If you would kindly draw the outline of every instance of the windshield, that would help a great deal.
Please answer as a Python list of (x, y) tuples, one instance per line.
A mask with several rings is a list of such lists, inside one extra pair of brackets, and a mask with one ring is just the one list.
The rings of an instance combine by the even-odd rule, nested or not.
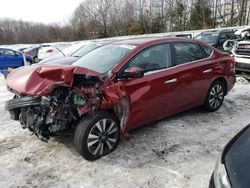
[(78, 43), (76, 44), (75, 44), (66, 48), (63, 50), (62, 51), (64, 55), (69, 56), (76, 52), (78, 50), (85, 45), (87, 44), (82, 43)]
[(72, 65), (77, 66), (78, 66), (90, 69), (98, 72), (103, 74), (107, 72), (113, 67), (126, 55), (133, 49), (135, 48), (135, 46), (127, 45), (107, 45), (99, 48), (87, 54), (78, 60)]
[(72, 54), (72, 56), (77, 57), (81, 57), (92, 51), (97, 48), (101, 46), (102, 45), (98, 44), (93, 43), (91, 44), (86, 45), (78, 50)]
[(218, 34), (199, 34), (201, 35), (197, 35), (195, 38), (195, 39), (200, 40), (207, 43), (216, 43), (218, 38)]

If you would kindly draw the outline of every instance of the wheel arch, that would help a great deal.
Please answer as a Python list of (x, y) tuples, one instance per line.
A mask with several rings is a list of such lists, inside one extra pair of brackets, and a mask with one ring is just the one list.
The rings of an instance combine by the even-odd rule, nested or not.
[(222, 76), (219, 77), (215, 78), (211, 83), (210, 85), (216, 81), (219, 81), (223, 83), (224, 87), (223, 90), (224, 88), (224, 92), (226, 96), (228, 92), (228, 83), (226, 79), (227, 78), (225, 78)]

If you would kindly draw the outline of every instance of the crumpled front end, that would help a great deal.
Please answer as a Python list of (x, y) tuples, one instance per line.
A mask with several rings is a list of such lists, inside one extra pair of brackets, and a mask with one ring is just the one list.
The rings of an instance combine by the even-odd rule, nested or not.
[(6, 81), (8, 89), (16, 94), (12, 100), (7, 101), (6, 105), (6, 109), (9, 110), (12, 119), (19, 120), (23, 128), (27, 128), (43, 141), (47, 141), (50, 135), (72, 128), (81, 117), (85, 115), (90, 115), (102, 109), (113, 109), (121, 121), (121, 124), (124, 125), (126, 120), (125, 114), (129, 111), (128, 103), (123, 99), (127, 96), (121, 83), (112, 84), (110, 87), (108, 81), (104, 81), (98, 73), (87, 69), (70, 66), (65, 67), (29, 67), (17, 70), (9, 74)]

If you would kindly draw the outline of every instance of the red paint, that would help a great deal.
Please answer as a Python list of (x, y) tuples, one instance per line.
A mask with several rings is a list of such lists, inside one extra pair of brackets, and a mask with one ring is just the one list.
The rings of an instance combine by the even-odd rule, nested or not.
[(98, 77), (101, 81), (102, 79), (99, 74), (100, 73), (83, 68), (71, 66), (25, 66), (12, 71), (11, 71), (6, 80), (7, 85), (11, 88), (17, 93), (24, 95), (29, 95), (33, 96), (38, 97), (45, 95), (51, 92), (55, 87), (62, 86), (72, 87), (73, 81), (73, 74), (84, 74), (93, 76)]
[[(205, 99), (209, 87), (214, 80), (218, 78), (224, 78), (227, 82), (227, 86), (228, 92), (234, 85), (235, 81), (234, 60), (230, 56), (211, 47), (214, 51), (210, 58), (166, 69), (159, 72), (145, 75), (141, 78), (122, 80), (116, 80), (116, 73), (136, 54), (143, 49), (152, 45), (164, 42), (172, 42), (176, 41), (183, 42), (183, 41), (206, 45), (200, 42), (189, 39), (179, 38), (161, 38), (157, 39), (148, 39), (121, 41), (115, 43), (120, 44), (125, 44), (138, 45), (111, 70), (112, 74), (105, 83), (100, 87), (103, 93), (103, 98), (101, 104), (101, 109), (109, 109), (117, 106), (121, 97), (125, 97), (129, 104), (129, 113), (123, 129), (125, 136), (126, 131), (140, 126), (166, 117), (196, 106), (202, 105)], [(73, 74), (84, 74), (98, 77), (103, 84), (102, 78), (97, 72), (82, 68), (70, 66), (60, 67), (39, 67), (32, 66), (28, 67), (23, 67), (14, 71), (9, 74), (6, 82), (9, 87), (19, 94), (28, 95), (39, 97), (50, 93), (55, 87), (62, 86), (72, 87), (73, 79)], [(84, 114), (90, 110), (85, 106), (78, 109)], [(164, 82), (175, 78), (179, 81), (175, 83), (167, 84)], [(209, 69), (214, 70), (209, 74), (204, 74), (203, 71)]]

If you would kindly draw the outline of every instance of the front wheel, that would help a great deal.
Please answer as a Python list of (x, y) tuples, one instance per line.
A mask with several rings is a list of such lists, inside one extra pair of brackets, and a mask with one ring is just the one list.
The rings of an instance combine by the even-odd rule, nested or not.
[(204, 107), (205, 110), (213, 112), (214, 111), (218, 110), (221, 106), (223, 102), (225, 94), (225, 88), (224, 84), (220, 81), (214, 81), (209, 88), (208, 92), (206, 96), (205, 102), (203, 107)]
[(91, 116), (83, 117), (79, 122), (76, 128), (74, 135), (74, 144), (78, 152), (86, 159), (92, 161), (100, 158), (110, 153), (115, 150), (118, 145), (119, 141), (120, 135), (119, 121), (117, 117), (111, 113), (103, 111), (101, 111)]

